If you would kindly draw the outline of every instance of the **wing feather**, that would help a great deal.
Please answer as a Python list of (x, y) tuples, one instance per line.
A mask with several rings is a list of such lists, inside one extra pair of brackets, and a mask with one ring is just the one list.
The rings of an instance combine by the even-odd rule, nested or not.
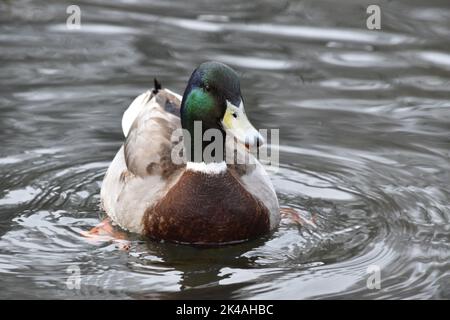
[(128, 170), (135, 175), (142, 177), (155, 174), (163, 176), (167, 176), (178, 168), (170, 160), (171, 152), (174, 144), (171, 140), (173, 131), (181, 127), (180, 118), (175, 114), (179, 113), (180, 101), (177, 97), (164, 90), (161, 90), (147, 102), (143, 99), (144, 103), (136, 117), (128, 133), (124, 146), (125, 159)]

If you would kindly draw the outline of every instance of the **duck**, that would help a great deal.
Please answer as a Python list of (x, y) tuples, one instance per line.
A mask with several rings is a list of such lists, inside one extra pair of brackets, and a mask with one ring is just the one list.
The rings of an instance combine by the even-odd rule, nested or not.
[[(261, 237), (276, 229), (280, 220), (279, 204), (275, 190), (264, 167), (251, 151), (264, 143), (264, 138), (249, 121), (245, 111), (238, 73), (227, 65), (216, 61), (208, 61), (199, 65), (192, 73), (182, 96), (162, 86), (156, 79), (154, 88), (137, 96), (124, 113), (122, 119), (123, 143), (107, 169), (100, 191), (101, 206), (112, 222), (128, 232), (136, 233), (153, 240), (196, 245), (217, 245), (237, 243)], [(242, 164), (227, 160), (228, 153), (234, 160), (240, 155), (252, 160)], [(218, 148), (211, 153), (212, 157), (206, 152), (213, 142)], [(215, 138), (204, 139), (208, 135)], [(202, 139), (191, 139), (196, 136)]]

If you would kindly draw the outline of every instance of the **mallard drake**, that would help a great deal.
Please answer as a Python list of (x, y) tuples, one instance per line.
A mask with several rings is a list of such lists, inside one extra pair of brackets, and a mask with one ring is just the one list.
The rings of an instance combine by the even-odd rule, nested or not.
[[(258, 146), (263, 142), (263, 138), (247, 119), (240, 90), (240, 83), (237, 73), (227, 65), (216, 62), (205, 62), (193, 71), (182, 97), (168, 89), (163, 89), (155, 80), (155, 88), (138, 96), (124, 113), (121, 123), (125, 140), (106, 172), (101, 189), (101, 205), (112, 221), (128, 231), (141, 234), (154, 239), (193, 244), (222, 244), (239, 242), (258, 237), (276, 228), (280, 220), (277, 196), (264, 168), (246, 148), (253, 146)], [(238, 150), (255, 161), (250, 164), (239, 164), (227, 163), (223, 154), (216, 152), (214, 160), (206, 159), (204, 155), (194, 150), (195, 143), (186, 144), (186, 131), (191, 138), (196, 134), (194, 123), (201, 122), (201, 137), (210, 129), (214, 129), (226, 136), (231, 136), (247, 146)], [(183, 128), (185, 133), (181, 137), (188, 162), (179, 164), (173, 161), (173, 151), (176, 145), (172, 137), (175, 131)], [(225, 153), (231, 149), (227, 139), (217, 139), (218, 143), (225, 148)], [(209, 143), (201, 142), (201, 151), (205, 151)]]

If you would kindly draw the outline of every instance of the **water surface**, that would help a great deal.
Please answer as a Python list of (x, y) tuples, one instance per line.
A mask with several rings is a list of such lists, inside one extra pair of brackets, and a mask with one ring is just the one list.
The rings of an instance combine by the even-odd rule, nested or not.
[[(237, 1), (80, 1), (82, 29), (68, 31), (65, 25), (67, 1), (4, 1), (0, 5), (0, 298), (131, 298), (200, 298), (291, 299), (314, 298), (450, 298), (450, 150), (450, 5), (445, 1), (379, 1), (382, 11), (382, 31), (366, 30), (366, 7), (375, 1), (261, 1), (257, 3)], [(316, 226), (300, 227), (285, 219), (275, 233), (245, 244), (209, 249), (146, 241), (132, 235), (130, 251), (119, 250), (115, 243), (91, 243), (79, 234), (100, 222), (99, 193), (104, 173), (123, 140), (120, 124), (122, 114), (134, 97), (150, 87), (155, 76), (170, 89), (182, 93), (192, 70), (201, 62), (212, 59), (222, 61), (239, 70), (248, 115), (257, 128), (280, 128), (280, 169), (272, 177), (282, 207), (296, 209), (307, 217), (315, 216)], [(367, 268), (373, 264), (381, 268), (381, 289), (367, 289)], [(68, 268), (76, 266), (81, 270), (81, 290), (70, 290), (66, 285)]]

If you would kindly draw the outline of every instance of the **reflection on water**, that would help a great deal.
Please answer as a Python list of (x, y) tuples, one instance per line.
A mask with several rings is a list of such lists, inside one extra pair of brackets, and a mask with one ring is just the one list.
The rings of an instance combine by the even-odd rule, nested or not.
[[(417, 1), (379, 2), (382, 10), (382, 31), (365, 30), (365, 2), (348, 0), (335, 5), (333, 1), (265, 1), (257, 3), (237, 1), (156, 1), (78, 2), (82, 12), (82, 30), (65, 29), (67, 2), (18, 0), (0, 2), (0, 89), (0, 134), (2, 138), (0, 165), (0, 298), (64, 298), (88, 296), (98, 298), (381, 298), (450, 298), (450, 223), (449, 185), (450, 152), (450, 6), (444, 1), (430, 1), (425, 5)], [(145, 241), (133, 235), (130, 252), (119, 250), (114, 243), (97, 244), (86, 241), (79, 234), (100, 222), (99, 193), (102, 178), (122, 140), (120, 121), (123, 111), (134, 97), (149, 87), (154, 76), (172, 89), (181, 93), (194, 66), (207, 59), (221, 60), (239, 70), (248, 113), (257, 128), (280, 128), (280, 169), (272, 178), (283, 208), (294, 208), (315, 219), (316, 226), (299, 227), (286, 221), (272, 234), (252, 242), (221, 248), (208, 249)], [(369, 265), (378, 265), (382, 272), (381, 290), (369, 290), (366, 286)], [(68, 266), (80, 267), (81, 290), (67, 289)]]

